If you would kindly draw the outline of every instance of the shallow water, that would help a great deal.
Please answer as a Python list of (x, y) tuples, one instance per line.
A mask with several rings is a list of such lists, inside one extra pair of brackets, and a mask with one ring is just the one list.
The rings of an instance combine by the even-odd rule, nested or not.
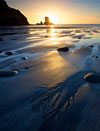
[[(3, 52), (0, 55), (0, 70), (18, 70), (18, 75), (11, 77), (4, 78), (0, 78), (0, 130), (3, 131), (7, 130), (12, 131), (22, 130), (27, 131), (56, 131), (67, 131), (89, 131), (100, 130), (99, 123), (100, 125), (100, 108), (99, 104), (100, 98), (100, 83), (94, 84), (85, 81), (83, 78), (88, 72), (93, 72), (100, 73), (100, 67), (99, 69), (100, 61), (100, 25), (58, 25), (50, 27), (38, 26), (30, 25), (32, 26), (10, 27), (0, 27), (0, 48)], [(57, 49), (64, 46), (68, 46), (69, 50), (68, 52), (58, 52)], [(8, 50), (14, 53), (10, 57), (5, 54)], [(26, 61), (22, 58), (26, 56), (28, 58)]]

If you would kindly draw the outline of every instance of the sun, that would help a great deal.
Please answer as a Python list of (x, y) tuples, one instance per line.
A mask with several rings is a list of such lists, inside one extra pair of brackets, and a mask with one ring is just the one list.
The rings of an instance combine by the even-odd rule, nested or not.
[(59, 21), (57, 17), (51, 14), (48, 14), (50, 15), (46, 15), (51, 19), (49, 20), (55, 24), (59, 24)]

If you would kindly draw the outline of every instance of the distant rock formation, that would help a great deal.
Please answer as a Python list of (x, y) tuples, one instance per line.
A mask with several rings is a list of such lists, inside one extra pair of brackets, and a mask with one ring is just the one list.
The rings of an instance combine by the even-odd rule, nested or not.
[(51, 23), (49, 17), (45, 17), (45, 22), (44, 23), (45, 25), (49, 25), (53, 24), (52, 21)]
[(53, 25), (55, 24), (51, 22), (49, 18), (49, 17), (46, 16), (45, 18), (45, 22), (42, 22), (42, 20), (39, 24), (38, 22), (37, 25)]
[(26, 17), (18, 10), (15, 9), (8, 6), (6, 2), (7, 1), (1, 0), (0, 1), (0, 26), (12, 26), (25, 25), (29, 25), (29, 24)]

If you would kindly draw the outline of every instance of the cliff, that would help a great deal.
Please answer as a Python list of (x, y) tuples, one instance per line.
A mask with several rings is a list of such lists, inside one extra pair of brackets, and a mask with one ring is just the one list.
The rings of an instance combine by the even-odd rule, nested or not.
[(15, 9), (8, 6), (6, 2), (7, 1), (1, 0), (0, 1), (0, 26), (12, 26), (25, 25), (29, 25), (29, 24), (26, 17), (18, 10)]

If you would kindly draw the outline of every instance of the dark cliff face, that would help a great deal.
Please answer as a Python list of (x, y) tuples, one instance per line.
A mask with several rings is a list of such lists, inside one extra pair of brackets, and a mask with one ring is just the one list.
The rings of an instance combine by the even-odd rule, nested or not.
[(0, 0), (0, 26), (10, 26), (25, 25), (29, 25), (29, 24), (26, 17), (18, 10), (12, 8), (8, 6), (6, 2), (4, 0)]

